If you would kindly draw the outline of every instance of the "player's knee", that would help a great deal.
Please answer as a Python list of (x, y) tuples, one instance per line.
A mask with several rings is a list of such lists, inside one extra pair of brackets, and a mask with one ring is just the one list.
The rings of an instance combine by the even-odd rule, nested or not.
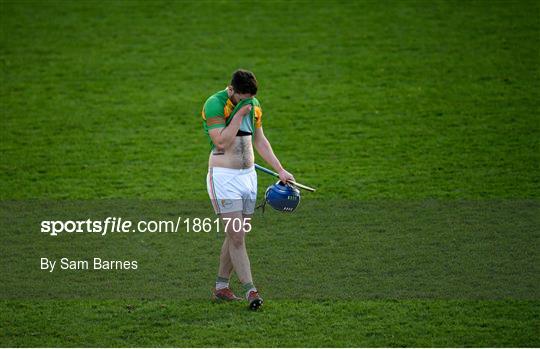
[(242, 231), (238, 231), (240, 232), (235, 232), (229, 233), (229, 237), (231, 242), (235, 248), (240, 248), (244, 245), (245, 241), (244, 236), (245, 238), (245, 233)]

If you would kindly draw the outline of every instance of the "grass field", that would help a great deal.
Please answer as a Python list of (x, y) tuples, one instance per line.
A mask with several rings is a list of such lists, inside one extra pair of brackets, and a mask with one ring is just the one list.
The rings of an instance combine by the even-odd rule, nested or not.
[[(537, 330), (540, 326), (540, 118), (540, 7), (537, 1), (391, 1), (269, 2), (55, 1), (0, 1), (1, 121), (0, 203), (2, 228), (0, 312), (0, 346), (540, 346)], [(153, 217), (210, 212), (205, 183), (208, 143), (202, 131), (200, 111), (206, 97), (225, 86), (233, 70), (241, 67), (255, 71), (259, 82), (265, 132), (283, 163), (300, 181), (318, 188), (315, 194), (306, 193), (298, 213), (284, 217), (274, 212), (256, 215), (255, 228), (248, 240), (255, 278), (266, 300), (264, 312), (250, 313), (243, 305), (213, 304), (206, 300), (215, 272), (220, 241), (213, 234), (145, 235), (53, 238), (39, 233), (39, 221), (47, 217), (106, 216), (111, 212)], [(45, 274), (38, 263), (43, 254), (84, 258), (98, 254), (112, 258), (139, 258), (142, 267), (136, 272)], [(272, 180), (259, 175), (260, 195)]]

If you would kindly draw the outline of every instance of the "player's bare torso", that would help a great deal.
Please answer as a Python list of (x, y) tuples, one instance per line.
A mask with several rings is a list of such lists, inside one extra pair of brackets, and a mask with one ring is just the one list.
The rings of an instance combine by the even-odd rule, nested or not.
[(252, 136), (248, 135), (249, 136), (237, 136), (229, 147), (222, 149), (215, 148), (211, 151), (209, 159), (209, 167), (220, 167), (236, 169), (243, 169), (252, 167), (254, 164), (254, 155), (252, 143)]

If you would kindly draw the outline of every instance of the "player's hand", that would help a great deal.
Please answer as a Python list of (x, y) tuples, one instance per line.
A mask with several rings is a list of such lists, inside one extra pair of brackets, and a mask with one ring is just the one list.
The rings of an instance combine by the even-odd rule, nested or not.
[(248, 104), (240, 109), (237, 113), (239, 116), (243, 117), (250, 114), (250, 113), (252, 109), (252, 105), (250, 104)]
[(295, 179), (293, 175), (284, 169), (282, 169), (279, 173), (279, 178), (281, 182), (286, 183), (290, 181), (295, 181)]

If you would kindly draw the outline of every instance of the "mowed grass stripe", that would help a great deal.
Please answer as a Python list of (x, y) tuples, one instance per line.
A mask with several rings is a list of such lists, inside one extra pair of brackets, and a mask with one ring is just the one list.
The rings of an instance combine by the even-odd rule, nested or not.
[[(540, 299), (538, 277), (540, 262), (539, 240), (540, 203), (536, 200), (447, 201), (443, 200), (405, 201), (325, 201), (305, 200), (294, 214), (283, 214), (268, 207), (266, 213), (256, 212), (253, 219), (252, 230), (246, 238), (255, 283), (269, 299), (462, 299)], [(104, 220), (108, 217), (120, 217), (136, 225), (138, 221), (176, 221), (178, 216), (215, 219), (209, 202), (105, 200), (63, 202), (39, 201), (31, 200), (0, 204), (0, 225), (9, 228), (1, 233), (0, 273), (5, 283), (0, 292), (0, 298), (17, 299), (196, 299), (206, 299), (215, 279), (223, 233), (216, 234), (215, 225), (210, 232), (187, 232), (183, 224), (179, 232), (147, 232), (109, 233), (103, 236), (97, 233), (60, 233), (57, 237), (40, 231), (42, 220)], [(138, 261), (138, 270), (93, 270), (93, 260), (96, 256), (102, 260)], [(89, 270), (61, 270), (61, 258), (89, 261)], [(55, 272), (40, 270), (41, 257), (56, 261)], [(230, 282), (235, 291), (241, 290), (234, 275)]]
[(372, 346), (395, 347), (409, 346), (418, 347), (460, 347), (467, 346), (506, 347), (510, 346), (533, 347), (540, 344), (537, 334), (539, 303), (535, 301), (441, 301), (384, 301), (323, 301), (268, 301), (261, 312), (250, 312), (244, 304), (213, 304), (208, 301), (166, 301), (162, 302), (134, 301), (88, 301), (2, 302), (0, 343), (4, 346), (91, 346), (98, 347), (119, 346), (177, 346), (234, 347), (239, 346), (324, 347), (339, 346), (367, 347)]

